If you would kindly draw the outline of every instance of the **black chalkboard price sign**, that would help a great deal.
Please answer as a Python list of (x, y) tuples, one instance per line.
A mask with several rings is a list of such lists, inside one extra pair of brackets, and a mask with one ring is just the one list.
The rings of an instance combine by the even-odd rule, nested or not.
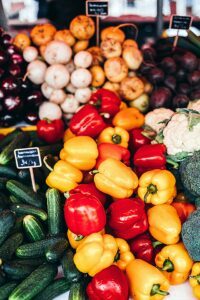
[(14, 151), (16, 163), (17, 168), (19, 169), (32, 168), (41, 167), (42, 163), (41, 164), (41, 159), (40, 152), (38, 147), (33, 147), (31, 148), (15, 149)]
[(192, 21), (192, 17), (190, 16), (184, 16), (172, 15), (170, 23), (170, 28), (174, 29), (178, 29), (187, 30), (190, 28)]
[(109, 7), (108, 1), (94, 1), (90, 0), (92, 1), (86, 1), (86, 14), (89, 16), (107, 16), (109, 12), (108, 9), (108, 5)]

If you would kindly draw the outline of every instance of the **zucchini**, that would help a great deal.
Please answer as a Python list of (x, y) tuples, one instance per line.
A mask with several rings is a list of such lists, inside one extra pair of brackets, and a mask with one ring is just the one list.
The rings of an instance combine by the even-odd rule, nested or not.
[(15, 213), (9, 210), (2, 210), (4, 211), (0, 212), (0, 245), (5, 241), (9, 234), (11, 230), (14, 226), (16, 218)]
[(68, 291), (69, 291), (71, 283), (65, 280), (67, 279), (63, 278), (60, 278), (55, 280), (49, 285), (33, 299), (36, 300), (52, 300), (56, 297)]
[(21, 202), (19, 199), (12, 195), (10, 195), (9, 200), (10, 198), (10, 203), (13, 204), (22, 204), (22, 200)]
[(49, 285), (52, 280), (53, 282), (53, 280), (57, 273), (57, 266), (49, 264), (43, 264), (36, 269), (23, 281), (17, 286), (11, 294), (8, 299), (11, 300), (28, 300), (32, 299), (40, 292)]
[(12, 280), (20, 280), (25, 278), (31, 274), (37, 267), (37, 266), (30, 265), (26, 265), (15, 262), (10, 261), (3, 264), (2, 268), (8, 278)]
[(0, 149), (2, 149), (10, 143), (16, 136), (17, 135), (23, 131), (19, 128), (16, 128), (15, 130), (5, 136), (0, 142)]
[(10, 202), (7, 196), (8, 195), (6, 195), (0, 191), (0, 211), (1, 211), (8, 208), (10, 204)]
[(81, 279), (83, 275), (83, 273), (82, 273), (77, 269), (73, 259), (74, 254), (71, 249), (68, 249), (64, 254), (61, 260), (62, 270), (63, 268), (64, 277), (65, 277), (67, 281), (72, 282), (79, 282)]
[(57, 238), (53, 237), (55, 238), (47, 238), (43, 240), (30, 243), (24, 244), (17, 248), (16, 253), (17, 257), (22, 258), (34, 258), (41, 257), (45, 256), (45, 253), (50, 246), (57, 243), (57, 242), (62, 240), (66, 241), (65, 239), (61, 238)]
[(12, 282), (9, 282), (5, 284), (2, 287), (1, 285), (0, 292), (0, 299), (3, 300), (8, 300), (8, 298), (12, 291), (14, 290), (18, 283), (14, 281), (10, 281)]
[(80, 282), (78, 283), (73, 283), (71, 286), (68, 300), (86, 300), (85, 289), (85, 288), (82, 282), (80, 284)]
[(23, 235), (20, 233), (16, 233), (12, 235), (3, 243), (3, 244), (0, 248), (0, 259), (4, 261), (10, 260), (18, 247), (22, 244), (23, 240)]
[(6, 283), (6, 276), (4, 272), (2, 271), (4, 270), (0, 270), (0, 287)]
[[(29, 169), (20, 169), (18, 172), (18, 180), (23, 183), (27, 183), (31, 184), (31, 178)], [(35, 180), (37, 183), (41, 183), (44, 182), (44, 177), (41, 171), (40, 172), (40, 168), (35, 168), (34, 170), (34, 174)]]
[(54, 155), (58, 155), (59, 157), (59, 153), (63, 147), (64, 146), (60, 143), (56, 144), (55, 144), (44, 146), (39, 147), (41, 156), (42, 158), (47, 155), (51, 155), (50, 154), (54, 156)]
[(47, 204), (48, 222), (48, 226), (49, 234), (52, 235), (57, 235), (61, 233), (62, 221), (62, 212), (60, 195), (57, 189), (51, 188), (52, 189), (48, 189), (46, 193)]
[(12, 260), (13, 263), (17, 263), (21, 265), (25, 265), (36, 266), (36, 267), (44, 263), (45, 261), (46, 263), (46, 259), (45, 258), (29, 259), (30, 258), (26, 259), (27, 258), (21, 259), (20, 258)]
[(14, 180), (9, 180), (8, 182), (7, 180), (6, 187), (7, 189), (10, 193), (23, 202), (34, 206), (40, 208), (42, 208), (44, 204), (43, 198), (41, 194), (37, 193), (34, 192), (31, 187), (29, 187), (26, 185), (25, 185), (18, 181)]
[(0, 177), (6, 177), (10, 179), (16, 179), (18, 176), (16, 169), (16, 168), (9, 166), (5, 165), (4, 167), (4, 165), (0, 165)]
[(62, 240), (60, 241), (59, 241), (49, 247), (45, 254), (47, 261), (53, 263), (57, 262), (62, 256), (63, 254), (66, 250), (68, 246), (68, 244), (67, 240)]
[(28, 240), (32, 241), (32, 242), (41, 240), (45, 238), (45, 234), (41, 224), (40, 223), (35, 217), (31, 215), (28, 215), (24, 217), (23, 222), (24, 232), (25, 230), (26, 236), (30, 239)]
[(15, 212), (17, 216), (20, 216), (29, 214), (39, 218), (43, 221), (46, 221), (47, 219), (47, 214), (43, 209), (34, 207), (34, 206), (24, 204), (20, 204), (21, 203), (17, 204), (12, 204), (10, 207), (11, 211)]
[(0, 190), (2, 190), (6, 189), (6, 184), (9, 179), (5, 177), (0, 177)]
[(1, 165), (5, 165), (14, 158), (14, 150), (18, 148), (22, 148), (28, 145), (29, 141), (30, 141), (30, 137), (29, 137), (28, 133), (24, 132), (19, 132), (8, 145), (5, 146), (0, 154), (0, 163)]

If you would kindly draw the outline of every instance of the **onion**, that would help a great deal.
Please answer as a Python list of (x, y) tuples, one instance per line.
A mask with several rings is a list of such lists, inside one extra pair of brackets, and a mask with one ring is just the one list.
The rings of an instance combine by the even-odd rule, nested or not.
[(50, 65), (55, 64), (65, 64), (69, 62), (72, 56), (72, 50), (68, 45), (63, 42), (59, 41), (50, 41), (52, 42), (48, 43), (45, 49), (44, 54), (44, 58)]
[(75, 87), (80, 88), (88, 87), (92, 81), (92, 76), (90, 72), (86, 69), (82, 68), (80, 68), (76, 70), (71, 74), (71, 82)]
[(62, 104), (64, 101), (66, 97), (66, 93), (61, 89), (57, 89), (59, 90), (53, 90), (52, 94), (51, 95), (49, 100), (51, 100), (49, 101), (57, 104)]
[(75, 70), (75, 66), (73, 60), (71, 60), (67, 63), (69, 64), (66, 64), (66, 67), (68, 71), (70, 74)]
[(91, 88), (85, 87), (87, 88), (80, 88), (76, 90), (75, 95), (76, 100), (80, 103), (84, 103), (83, 104), (88, 102), (90, 98), (92, 93), (90, 89)]
[(93, 60), (92, 56), (89, 52), (85, 51), (81, 51), (77, 53), (74, 57), (74, 63), (77, 67), (84, 68), (88, 68), (92, 63), (92, 58)]
[(66, 89), (69, 93), (74, 94), (76, 92), (77, 88), (72, 85), (72, 83), (69, 83), (66, 87)]
[(41, 87), (42, 94), (48, 99), (50, 99), (50, 97), (53, 91), (53, 88), (49, 86), (46, 82), (44, 82)]
[(44, 81), (45, 75), (47, 68), (46, 64), (43, 62), (39, 60), (35, 60), (35, 61), (30, 62), (27, 68), (27, 75), (30, 80), (31, 81), (36, 84), (42, 84)]
[(65, 87), (68, 83), (70, 79), (70, 77), (69, 73), (64, 65), (59, 64), (55, 64), (53, 65), (48, 67), (45, 76), (45, 80), (49, 86), (50, 86), (55, 89), (60, 89)]
[(64, 113), (75, 113), (79, 106), (79, 104), (77, 100), (76, 100), (74, 95), (70, 94), (68, 94), (64, 101), (61, 105), (61, 109), (62, 109)]
[(26, 62), (31, 62), (37, 59), (38, 55), (38, 51), (37, 48), (36, 48), (32, 46), (29, 46), (25, 48), (23, 52), (23, 58), (24, 58)]
[(57, 104), (50, 102), (46, 102), (48, 101), (44, 102), (43, 102), (39, 108), (39, 117), (41, 120), (46, 118), (50, 120), (61, 119), (62, 117), (62, 113), (61, 109)]

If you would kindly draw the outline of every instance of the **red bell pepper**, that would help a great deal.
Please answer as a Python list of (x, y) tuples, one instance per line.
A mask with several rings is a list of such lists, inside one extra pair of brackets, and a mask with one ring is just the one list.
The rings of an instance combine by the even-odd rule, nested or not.
[(142, 134), (142, 132), (145, 130), (141, 128), (133, 128), (129, 133), (129, 147), (132, 153), (133, 152), (134, 152), (141, 147), (141, 146), (146, 145), (151, 143), (151, 139), (150, 139)]
[(119, 97), (113, 92), (109, 90), (102, 88), (100, 89), (94, 93), (92, 95), (90, 99), (89, 104), (94, 105), (101, 114), (109, 114), (110, 117), (113, 117), (120, 109), (121, 101)]
[(80, 184), (75, 188), (71, 190), (70, 190), (69, 194), (70, 196), (78, 193), (80, 194), (80, 193), (89, 197), (91, 196), (91, 195), (95, 197), (104, 205), (106, 201), (106, 194), (103, 193), (97, 189), (94, 183), (95, 182), (91, 182), (91, 183), (84, 184)]
[(121, 161), (128, 166), (130, 165), (130, 152), (128, 149), (116, 144), (107, 143), (103, 143), (98, 145), (98, 149), (99, 155), (97, 159), (96, 166), (97, 169), (101, 162), (108, 158), (113, 158), (117, 160)]
[(194, 205), (190, 203), (178, 202), (173, 202), (171, 205), (175, 208), (179, 216), (182, 223), (184, 223), (192, 212), (196, 209)]
[(148, 223), (147, 216), (145, 210), (145, 204), (141, 199), (137, 198), (126, 198), (124, 199), (118, 200), (114, 202), (109, 206), (108, 211), (108, 223), (113, 232), (116, 237), (122, 238), (126, 240), (131, 239), (145, 232), (148, 228)]
[(72, 132), (73, 133), (78, 136), (89, 136), (94, 138), (98, 136), (101, 131), (106, 127), (106, 125), (103, 119), (98, 112), (96, 108), (89, 104), (86, 104), (73, 116), (69, 124), (69, 127)]
[(43, 119), (45, 120), (40, 120), (37, 124), (37, 131), (38, 137), (47, 142), (48, 143), (53, 143), (57, 142), (63, 138), (64, 134), (64, 130), (65, 130), (64, 126), (64, 122), (60, 119), (55, 120), (51, 121), (52, 120)]
[(113, 265), (111, 265), (111, 266), (104, 269), (98, 273), (93, 277), (91, 281), (88, 285), (86, 289), (87, 297), (88, 295), (89, 300), (101, 300), (99, 299), (106, 300), (128, 300), (128, 281), (125, 275), (117, 266)]
[(106, 216), (104, 208), (100, 201), (96, 197), (92, 195), (88, 195), (80, 193), (77, 193), (70, 196), (66, 201), (64, 207), (64, 213), (65, 221), (69, 230), (78, 235), (85, 236), (89, 235), (89, 234), (101, 231), (104, 227), (106, 223)]
[(164, 166), (165, 168), (166, 162), (166, 155), (165, 157), (166, 150), (166, 146), (163, 144), (151, 144), (147, 145), (144, 145), (138, 149), (135, 153), (133, 157), (133, 165), (139, 168), (151, 170), (152, 169), (160, 169)]

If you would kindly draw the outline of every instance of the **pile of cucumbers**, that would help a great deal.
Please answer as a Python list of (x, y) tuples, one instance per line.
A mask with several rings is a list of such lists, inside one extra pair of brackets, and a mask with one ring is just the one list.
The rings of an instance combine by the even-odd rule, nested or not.
[[(50, 300), (63, 293), (69, 290), (69, 300), (86, 300), (85, 289), (88, 282), (89, 278), (78, 271), (73, 261), (73, 249), (71, 249), (66, 238), (66, 230), (63, 213), (64, 197), (55, 189), (47, 189), (44, 177), (42, 181), (38, 176), (38, 189), (37, 193), (33, 192), (28, 174), (22, 174), (15, 168), (13, 152), (15, 148), (20, 148), (29, 146), (31, 141), (29, 134), (17, 130), (14, 134), (8, 135), (4, 140), (0, 142), (0, 247), (0, 300), (28, 300), (32, 299), (37, 300)], [(51, 147), (42, 145), (45, 155)]]

